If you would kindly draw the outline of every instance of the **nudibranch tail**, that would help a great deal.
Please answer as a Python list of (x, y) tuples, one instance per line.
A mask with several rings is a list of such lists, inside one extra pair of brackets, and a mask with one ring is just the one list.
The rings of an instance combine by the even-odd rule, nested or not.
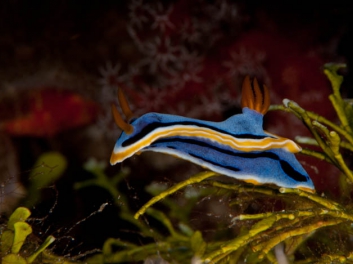
[(242, 98), (241, 102), (242, 108), (247, 107), (250, 109), (254, 110), (264, 115), (267, 112), (270, 105), (270, 99), (268, 87), (264, 85), (260, 86), (256, 78), (252, 79), (251, 81), (249, 76), (246, 76), (243, 83), (242, 88)]
[(126, 98), (122, 90), (123, 89), (118, 89), (118, 100), (121, 107), (122, 111), (124, 114), (127, 120), (131, 120), (131, 119), (133, 116), (133, 114), (129, 106)]

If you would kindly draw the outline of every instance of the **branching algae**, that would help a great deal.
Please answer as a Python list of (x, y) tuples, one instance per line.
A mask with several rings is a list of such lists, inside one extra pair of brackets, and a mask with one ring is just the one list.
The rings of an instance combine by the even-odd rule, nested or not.
[(25, 252), (27, 251), (24, 246), (28, 242), (27, 238), (32, 232), (32, 228), (26, 221), (29, 217), (31, 213), (28, 209), (23, 207), (19, 207), (13, 212), (8, 221), (6, 228), (1, 229), (1, 263), (6, 264), (23, 264), (34, 263), (40, 254), (48, 256), (47, 257), (41, 256), (41, 258), (45, 258), (49, 259), (50, 253), (45, 251), (47, 247), (55, 241), (55, 237), (49, 235), (44, 242), (37, 249), (32, 252)]

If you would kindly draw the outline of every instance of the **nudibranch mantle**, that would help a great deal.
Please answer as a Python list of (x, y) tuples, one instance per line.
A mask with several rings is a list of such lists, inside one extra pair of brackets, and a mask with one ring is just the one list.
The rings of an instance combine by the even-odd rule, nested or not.
[(147, 113), (138, 118), (134, 119), (128, 124), (131, 128), (128, 133), (123, 131), (116, 143), (110, 161), (112, 165), (121, 162), (137, 153), (148, 151), (160, 152), (172, 155), (192, 162), (210, 170), (241, 180), (255, 184), (273, 184), (281, 187), (302, 189), (306, 191), (314, 192), (314, 186), (309, 176), (297, 160), (294, 154), (302, 150), (297, 144), (291, 140), (268, 133), (263, 130), (263, 112), (268, 110), (254, 110), (244, 106), (241, 114), (234, 115), (222, 122), (206, 121), (174, 115), (155, 113)]
[[(199, 120), (175, 115), (162, 114), (156, 113), (148, 113), (130, 123), (135, 130), (130, 134), (122, 133), (115, 145), (111, 160), (112, 165), (122, 161), (138, 152), (150, 150), (154, 151), (154, 145), (164, 138), (187, 138), (196, 140), (202, 142), (211, 142), (214, 144), (228, 148), (237, 148), (239, 151), (250, 152), (255, 150), (262, 151), (274, 148), (283, 148), (292, 153), (300, 152), (300, 147), (291, 140), (279, 137), (265, 133), (262, 128), (263, 116), (259, 113), (246, 107), (243, 110), (243, 114), (235, 115), (222, 122), (215, 122)], [(226, 131), (232, 131), (231, 133)]]

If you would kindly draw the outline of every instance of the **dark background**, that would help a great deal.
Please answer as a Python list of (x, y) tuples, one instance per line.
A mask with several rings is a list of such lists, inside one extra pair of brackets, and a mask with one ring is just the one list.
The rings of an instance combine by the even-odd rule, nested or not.
[[(100, 109), (97, 119), (105, 115), (107, 102), (97, 99), (102, 89), (98, 81), (102, 77), (98, 69), (108, 61), (121, 63), (124, 67), (139, 60), (145, 55), (137, 49), (127, 30), (129, 19), (129, 1), (0, 1), (0, 77), (1, 121), (16, 118), (11, 110), (26, 100), (28, 91), (48, 89), (66, 89), (85, 96), (99, 105)], [(90, 157), (108, 161), (115, 140), (110, 136), (98, 140), (84, 133), (87, 127), (80, 127), (58, 133), (49, 137), (8, 135), (14, 147), (18, 162), (19, 180), (25, 187), (28, 182), (28, 172), (40, 154), (50, 150), (61, 151), (69, 162), (67, 172), (55, 185), (56, 192), (51, 189), (44, 190), (42, 202), (32, 209), (34, 218), (48, 217), (40, 221), (36, 230), (39, 237), (44, 237), (50, 233), (59, 234), (62, 238), (55, 247), (57, 253), (73, 256), (83, 251), (101, 247), (107, 237), (116, 237), (141, 239), (133, 236), (133, 227), (118, 219), (118, 210), (112, 205), (110, 196), (104, 191), (98, 188), (91, 188), (78, 192), (73, 191), (73, 183), (93, 177), (81, 167), (83, 163)], [(221, 39), (211, 47), (200, 52), (207, 59), (218, 54), (223, 47), (242, 40), (250, 32), (261, 32), (275, 37), (263, 45), (268, 46), (277, 39), (285, 39), (287, 43), (304, 54), (312, 49), (322, 62), (347, 62), (347, 69), (343, 71), (345, 79), (342, 89), (344, 96), (348, 98), (353, 96), (352, 84), (353, 40), (353, 4), (335, 1), (328, 5), (318, 5), (308, 1), (303, 4), (296, 1), (232, 1), (238, 8), (238, 18), (235, 24), (228, 20), (220, 22)], [(141, 168), (143, 164), (148, 166), (149, 162), (138, 158), (122, 166), (131, 167), (138, 164), (139, 168), (133, 169), (131, 177), (119, 187), (131, 200), (132, 211), (136, 211), (149, 197), (144, 190), (144, 186), (153, 180), (149, 177), (156, 174), (159, 181), (180, 181), (180, 178), (173, 178), (179, 173), (172, 169)], [(96, 210), (105, 202), (111, 203), (103, 213), (98, 214), (72, 229), (68, 235), (64, 232)], [(317, 178), (314, 183), (324, 189), (332, 184)], [(107, 174), (112, 175), (121, 169), (121, 164), (107, 169)], [(282, 98), (283, 86), (274, 84), (273, 90)], [(327, 101), (319, 105), (312, 105), (313, 110), (327, 107)], [(109, 133), (110, 127), (98, 127), (101, 131), (100, 135)], [(69, 249), (64, 246), (71, 237), (75, 238)], [(194, 14), (187, 7), (181, 17)], [(187, 169), (185, 167), (181, 171), (185, 177), (191, 176)], [(306, 71), (306, 80), (311, 80), (312, 72)], [(288, 60), (279, 53), (278, 61)], [(228, 109), (223, 109), (221, 116), (226, 117)], [(47, 214), (57, 200), (53, 213)], [(169, 104), (178, 104), (181, 100), (174, 102), (171, 98)], [(202, 1), (209, 6), (213, 1)], [(326, 95), (329, 91), (329, 87), (322, 93)], [(161, 107), (160, 112), (169, 110)], [(177, 1), (167, 1), (176, 5)], [(301, 93), (310, 88), (302, 88)], [(272, 67), (273, 73), (278, 68)], [(40, 235), (41, 230), (48, 230)], [(321, 70), (319, 66), (314, 71)], [(9, 90), (12, 94), (9, 100)], [(318, 88), (317, 93), (323, 92)], [(340, 192), (335, 189), (332, 193)], [(130, 184), (134, 190), (129, 189)], [(197, 1), (192, 1), (197, 6)]]

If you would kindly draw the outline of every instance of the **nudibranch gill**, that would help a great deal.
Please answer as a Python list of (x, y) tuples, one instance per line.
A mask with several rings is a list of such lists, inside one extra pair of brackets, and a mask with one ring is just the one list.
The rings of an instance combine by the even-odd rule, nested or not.
[(118, 98), (123, 113), (130, 122), (124, 120), (114, 105), (112, 105), (112, 111), (116, 124), (123, 130), (115, 145), (110, 161), (112, 165), (121, 162), (137, 153), (148, 151), (160, 152), (172, 155), (199, 165), (209, 170), (253, 184), (273, 184), (280, 187), (295, 188), (311, 192), (316, 192), (312, 180), (293, 154), (302, 149), (292, 140), (268, 133), (263, 130), (263, 116), (268, 110), (270, 103), (269, 92), (267, 87), (258, 83), (256, 79), (251, 80), (247, 75), (242, 86), (242, 113), (234, 115), (222, 122), (216, 122), (206, 121), (174, 115), (155, 113), (148, 113), (134, 119), (131, 111), (121, 89), (118, 90)]

